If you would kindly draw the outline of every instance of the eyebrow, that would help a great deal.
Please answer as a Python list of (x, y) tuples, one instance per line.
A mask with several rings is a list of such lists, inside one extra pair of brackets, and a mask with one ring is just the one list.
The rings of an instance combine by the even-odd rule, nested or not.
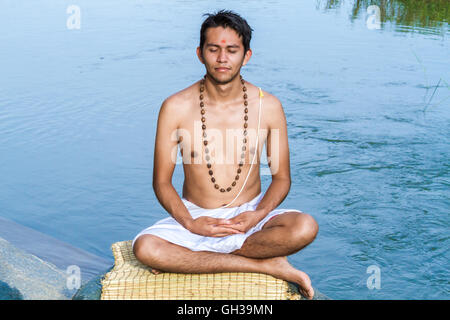
[[(220, 45), (212, 43), (207, 43), (206, 46), (208, 47), (212, 46), (215, 47), (219, 47), (220, 49)], [(233, 45), (229, 45), (225, 47), (229, 48), (240, 48), (240, 46), (235, 44)]]

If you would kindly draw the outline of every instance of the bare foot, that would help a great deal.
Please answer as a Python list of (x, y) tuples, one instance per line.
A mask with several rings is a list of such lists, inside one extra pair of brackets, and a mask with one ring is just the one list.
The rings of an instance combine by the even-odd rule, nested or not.
[(298, 284), (298, 288), (301, 295), (308, 299), (312, 299), (314, 295), (314, 290), (311, 284), (311, 281), (308, 275), (304, 272), (295, 268), (287, 261), (287, 257), (275, 257), (277, 258), (266, 259), (266, 260), (271, 271), (267, 273), (277, 278)]
[(160, 274), (162, 272), (156, 269), (152, 268), (151, 268), (151, 272), (156, 275)]

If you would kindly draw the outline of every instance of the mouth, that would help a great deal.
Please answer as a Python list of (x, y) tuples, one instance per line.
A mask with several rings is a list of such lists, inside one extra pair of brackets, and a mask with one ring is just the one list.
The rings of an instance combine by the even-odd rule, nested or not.
[(226, 72), (230, 70), (230, 68), (220, 67), (219, 68), (215, 68), (216, 71), (219, 72)]

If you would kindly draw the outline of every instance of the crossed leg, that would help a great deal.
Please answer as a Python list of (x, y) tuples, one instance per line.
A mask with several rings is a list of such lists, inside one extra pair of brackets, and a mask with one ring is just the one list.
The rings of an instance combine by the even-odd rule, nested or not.
[(299, 284), (299, 290), (304, 297), (311, 298), (314, 294), (309, 277), (302, 271), (294, 268), (287, 260), (286, 256), (299, 251), (313, 241), (318, 231), (318, 226), (315, 220), (308, 214), (295, 212), (286, 212), (275, 217), (266, 223), (261, 230), (248, 237), (241, 248), (230, 254), (206, 251), (193, 251), (184, 247), (174, 244), (153, 235), (142, 235), (136, 241), (133, 248), (136, 258), (143, 263), (156, 269), (168, 272), (185, 273), (250, 272), (265, 273), (284, 280)]

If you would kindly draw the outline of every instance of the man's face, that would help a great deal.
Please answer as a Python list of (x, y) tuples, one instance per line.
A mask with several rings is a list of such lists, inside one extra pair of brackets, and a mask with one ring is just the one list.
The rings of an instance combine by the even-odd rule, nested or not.
[(238, 76), (240, 71), (241, 67), (247, 63), (251, 56), (251, 52), (250, 48), (244, 56), (244, 47), (241, 39), (237, 33), (232, 28), (215, 27), (217, 28), (208, 28), (206, 32), (206, 40), (203, 47), (203, 53), (200, 47), (197, 48), (197, 54), (201, 62), (205, 64), (206, 70), (209, 76), (214, 79), (217, 83), (222, 84), (228, 83)]

